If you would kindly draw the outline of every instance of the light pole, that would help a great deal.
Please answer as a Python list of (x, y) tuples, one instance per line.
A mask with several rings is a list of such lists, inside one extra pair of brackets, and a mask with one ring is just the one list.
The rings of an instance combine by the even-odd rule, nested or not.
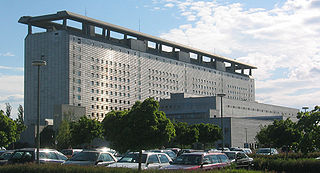
[(302, 110), (303, 108), (306, 114), (306, 110), (310, 108), (306, 106), (302, 107)]
[(46, 61), (40, 60), (34, 60), (36, 61), (32, 61), (32, 66), (37, 66), (38, 68), (38, 85), (37, 102), (37, 132), (36, 136), (37, 140), (37, 154), (36, 152), (37, 158), (37, 164), (40, 164), (39, 156), (40, 144), (40, 129), (39, 131), (40, 123), (40, 66), (44, 66), (46, 65)]
[(224, 149), (224, 134), (223, 119), (223, 109), (222, 98), (227, 95), (225, 93), (221, 93), (216, 95), (222, 99), (220, 99), (221, 101), (221, 120), (220, 118), (221, 122), (222, 136), (222, 152)]
[[(247, 128), (245, 128), (246, 140), (246, 146), (248, 146), (247, 134)], [(250, 147), (246, 147), (248, 148)]]

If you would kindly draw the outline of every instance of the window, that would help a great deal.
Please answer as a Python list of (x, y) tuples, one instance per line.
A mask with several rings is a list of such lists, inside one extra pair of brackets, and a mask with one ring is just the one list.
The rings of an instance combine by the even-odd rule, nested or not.
[(78, 100), (81, 100), (81, 96), (79, 94), (78, 96)]
[(79, 86), (78, 88), (78, 92), (81, 92), (81, 88)]
[(156, 154), (153, 154), (149, 156), (147, 163), (159, 163), (159, 162), (158, 158)]
[(159, 158), (161, 163), (169, 163), (169, 159), (163, 154), (159, 154), (158, 156)]

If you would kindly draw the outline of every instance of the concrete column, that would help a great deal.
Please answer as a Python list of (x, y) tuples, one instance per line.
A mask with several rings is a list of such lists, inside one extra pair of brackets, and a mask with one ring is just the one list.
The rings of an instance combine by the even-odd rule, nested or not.
[(157, 45), (159, 46), (158, 51), (160, 54), (162, 51), (162, 44)]
[(127, 38), (127, 34), (124, 34), (124, 40), (128, 39)]
[(198, 60), (197, 58), (199, 64), (200, 62), (200, 65), (203, 61), (202, 57), (203, 59), (202, 55), (198, 54), (197, 55)]
[(102, 36), (105, 37), (105, 34), (106, 28), (102, 28)]
[(110, 29), (107, 29), (107, 40), (110, 40)]
[(67, 29), (67, 19), (65, 17), (63, 20), (63, 29)]
[(244, 68), (241, 68), (241, 74), (244, 74)]
[(32, 34), (32, 27), (31, 23), (28, 23), (28, 34)]
[(252, 76), (252, 69), (249, 69), (249, 75)]

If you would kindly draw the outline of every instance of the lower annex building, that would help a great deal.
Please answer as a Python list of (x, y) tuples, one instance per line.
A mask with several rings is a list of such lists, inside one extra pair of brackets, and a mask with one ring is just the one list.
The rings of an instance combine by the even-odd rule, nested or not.
[[(35, 101), (37, 96), (37, 69), (32, 65), (32, 61), (41, 59), (47, 62), (46, 66), (41, 67), (40, 106), (41, 124), (45, 126), (45, 119), (62, 119), (64, 115), (78, 112), (79, 116), (85, 115), (91, 118), (102, 120), (109, 111), (129, 109), (137, 100), (143, 100), (149, 97), (154, 97), (157, 101), (169, 99), (171, 93), (183, 93), (194, 96), (214, 97), (219, 93), (227, 93), (226, 98), (232, 101), (239, 101), (250, 104), (255, 101), (255, 86), (251, 71), (257, 67), (251, 65), (204, 51), (118, 26), (66, 11), (61, 11), (54, 14), (33, 17), (27, 16), (20, 17), (19, 22), (28, 26), (28, 34), (25, 39), (25, 74), (24, 97), (25, 121), (28, 127), (34, 127), (36, 120), (37, 105)], [(28, 128), (29, 132), (26, 132), (26, 136), (34, 135), (34, 128)], [(33, 28), (42, 28), (44, 32), (34, 32)], [(28, 143), (33, 143), (34, 139), (30, 138)], [(78, 107), (81, 111), (72, 111)], [(211, 107), (218, 112), (217, 107)]]

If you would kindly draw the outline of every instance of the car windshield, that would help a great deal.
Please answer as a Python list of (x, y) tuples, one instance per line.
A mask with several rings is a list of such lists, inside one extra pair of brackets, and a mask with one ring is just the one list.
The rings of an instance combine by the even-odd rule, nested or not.
[(96, 161), (99, 155), (99, 152), (81, 152), (75, 155), (71, 158), (70, 157), (70, 161)]
[(265, 149), (260, 149), (256, 152), (259, 153), (270, 153), (271, 149), (267, 148)]
[(186, 165), (199, 165), (201, 164), (201, 160), (202, 156), (200, 155), (182, 155), (178, 157), (177, 157), (175, 161), (171, 164)]
[[(118, 162), (125, 163), (139, 163), (139, 155), (138, 153), (132, 154), (134, 153), (130, 153), (121, 158)], [(146, 156), (146, 154), (142, 154), (142, 162), (140, 163), (146, 163), (147, 154)]]
[(229, 160), (231, 160), (235, 159), (235, 153), (231, 152), (233, 153), (229, 152), (231, 153), (228, 152), (224, 153), (228, 156)]

